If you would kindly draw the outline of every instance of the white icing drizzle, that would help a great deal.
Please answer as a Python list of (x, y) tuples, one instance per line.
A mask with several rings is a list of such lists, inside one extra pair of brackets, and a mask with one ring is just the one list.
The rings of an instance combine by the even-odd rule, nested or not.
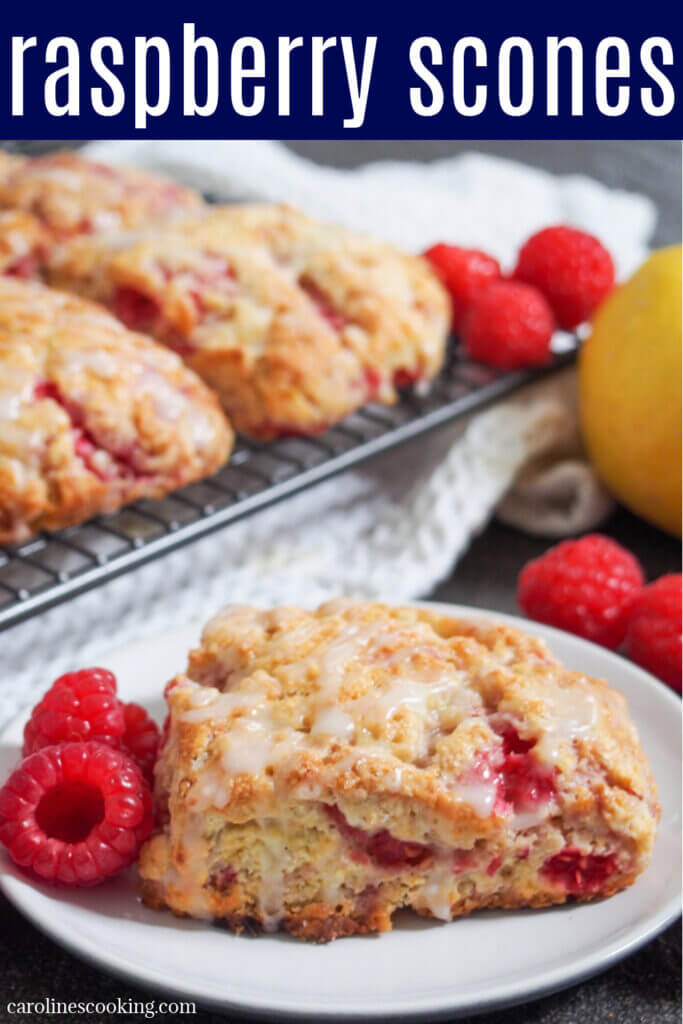
[(437, 920), (450, 921), (452, 916), (451, 907), (451, 901), (454, 883), (453, 857), (443, 856), (436, 859), (419, 894), (419, 901)]
[(204, 879), (207, 863), (206, 851), (207, 841), (204, 835), (205, 818), (203, 814), (186, 815), (182, 837), (183, 857), (180, 869), (174, 863), (170, 863), (160, 881), (165, 888), (172, 887), (182, 898), (185, 910), (194, 917), (210, 919), (212, 915), (209, 899), (203, 885), (197, 885), (197, 879)]
[(488, 818), (492, 814), (498, 794), (498, 786), (494, 776), (489, 780), (484, 779), (468, 782), (457, 781), (451, 784), (450, 788), (458, 798), (469, 804), (480, 818)]
[(520, 832), (537, 826), (547, 819), (551, 811), (551, 808), (555, 806), (554, 801), (543, 801), (537, 807), (532, 810), (519, 812), (512, 815), (510, 825), (514, 830)]
[(184, 687), (192, 690), (192, 709), (183, 712), (181, 719), (188, 722), (198, 723), (230, 717), (236, 712), (248, 712), (263, 706), (266, 700), (266, 696), (263, 691), (231, 691), (224, 693), (210, 687), (201, 687), (191, 683), (185, 683)]
[(103, 231), (115, 229), (121, 224), (121, 216), (119, 212), (111, 209), (101, 209), (95, 211), (90, 218), (93, 226), (98, 231)]
[(222, 738), (223, 750), (221, 757), (221, 764), (226, 773), (230, 776), (244, 773), (254, 775), (262, 774), (268, 767), (283, 771), (288, 758), (304, 745), (306, 735), (292, 730), (279, 730), (274, 732), (274, 725), (271, 716), (266, 712), (254, 717), (238, 718), (227, 734)]
[(35, 380), (35, 376), (29, 369), (4, 367), (0, 386), (0, 422), (1, 420), (4, 434), (4, 424), (15, 420), (20, 416), (23, 406), (32, 399)]
[(284, 862), (282, 854), (282, 840), (280, 835), (276, 834), (271, 838), (269, 831), (269, 824), (266, 820), (261, 826), (260, 867), (259, 886), (257, 899), (260, 919), (263, 929), (267, 932), (276, 932), (284, 915)]
[[(429, 656), (437, 652), (432, 641), (409, 633), (403, 647), (396, 648), (397, 632), (377, 628), (377, 623), (345, 622), (327, 644), (302, 657), (300, 653), (316, 635), (320, 625), (285, 607), (273, 613), (234, 605), (223, 610), (206, 628), (205, 636), (224, 629), (257, 636), (264, 630), (278, 629), (278, 661), (282, 679), (297, 683), (310, 678), (314, 685), (310, 700), (310, 731), (286, 720), (286, 703), (272, 699), (273, 677), (267, 676), (260, 687), (257, 672), (248, 677), (238, 645), (216, 645), (229, 688), (226, 693), (193, 684), (192, 707), (183, 713), (183, 719), (193, 723), (230, 719), (230, 725), (217, 740), (217, 763), (201, 774), (221, 773), (228, 779), (239, 774), (258, 775), (268, 770), (274, 778), (288, 770), (303, 750), (323, 750), (327, 744), (355, 744), (341, 758), (337, 756), (325, 769), (331, 785), (341, 772), (360, 770), (365, 759), (375, 756), (394, 768), (383, 778), (384, 789), (400, 791), (405, 764), (395, 755), (390, 736), (386, 735), (386, 723), (405, 712), (412, 718), (408, 733), (420, 756), (428, 755), (441, 728), (440, 715), (446, 707), (451, 721), (470, 715), (477, 696), (463, 685), (463, 673), (455, 669), (443, 671), (443, 662), (435, 668)], [(492, 805), (496, 795), (483, 783), (467, 790), (482, 817)], [(212, 781), (195, 794), (200, 802), (226, 801), (230, 786)], [(362, 655), (357, 673), (353, 671)]]
[(543, 730), (533, 751), (539, 759), (551, 764), (557, 763), (563, 747), (571, 745), (574, 740), (587, 737), (594, 733), (599, 716), (598, 705), (594, 695), (575, 684), (570, 687), (562, 687), (557, 684), (549, 684), (543, 695), (547, 708)]
[(15, 391), (0, 391), (0, 421), (8, 421), (17, 419), (25, 399), (23, 395)]
[(343, 740), (348, 740), (352, 739), (356, 730), (355, 724), (351, 716), (341, 708), (335, 707), (330, 707), (322, 710), (316, 717), (311, 730), (311, 735), (324, 735), (336, 737)]
[(61, 353), (60, 362), (61, 366), (68, 372), (78, 373), (84, 370), (92, 370), (97, 376), (107, 379), (115, 377), (119, 371), (120, 365), (111, 353), (101, 350), (64, 348)]

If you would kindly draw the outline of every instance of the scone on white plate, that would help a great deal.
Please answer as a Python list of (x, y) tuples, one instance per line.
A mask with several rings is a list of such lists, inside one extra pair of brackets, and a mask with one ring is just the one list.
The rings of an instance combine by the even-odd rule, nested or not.
[(237, 932), (253, 923), (267, 930), (282, 928), (304, 939), (318, 940), (390, 929), (393, 912), (404, 906), (445, 921), (483, 907), (534, 907), (611, 895), (633, 883), (649, 861), (660, 813), (655, 785), (623, 697), (607, 685), (561, 667), (543, 643), (506, 626), (478, 626), (432, 611), (337, 600), (310, 612), (288, 607), (268, 611), (230, 606), (208, 624), (186, 670), (168, 687), (169, 729), (155, 777), (160, 829), (144, 846), (138, 863), (147, 904), (206, 919), (222, 919)]

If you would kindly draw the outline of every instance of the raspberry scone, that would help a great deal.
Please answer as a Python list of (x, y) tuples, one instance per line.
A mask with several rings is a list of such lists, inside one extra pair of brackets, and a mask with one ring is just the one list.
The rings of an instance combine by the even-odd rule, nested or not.
[[(52, 243), (77, 235), (88, 234), (99, 231), (128, 229), (193, 211), (203, 205), (200, 196), (192, 190), (161, 177), (132, 169), (109, 166), (85, 159), (76, 153), (58, 152), (30, 158), (17, 157), (0, 152), (0, 208), (21, 211), (36, 218)], [(0, 249), (6, 228), (0, 220)]]
[(176, 351), (216, 391), (236, 428), (258, 438), (317, 433), (370, 400), (394, 402), (397, 388), (435, 375), (442, 365), (450, 318), (449, 301), (443, 287), (424, 260), (341, 228), (320, 223), (284, 206), (251, 205), (213, 208), (204, 215), (125, 238), (112, 234), (74, 241), (57, 252), (49, 274), (52, 283), (103, 302), (130, 328), (147, 332)]
[(49, 251), (51, 241), (49, 232), (36, 216), (21, 210), (0, 210), (0, 275), (4, 274), (27, 279), (37, 277)]
[(649, 862), (660, 811), (655, 786), (623, 697), (605, 683), (562, 668), (543, 643), (507, 627), (477, 626), (430, 611), (340, 600), (308, 612), (289, 607), (267, 612), (244, 606), (230, 606), (205, 627), (200, 648), (191, 653), (187, 671), (167, 687), (170, 727), (155, 774), (160, 828), (142, 849), (139, 864), (145, 902), (181, 914), (224, 920), (237, 932), (252, 922), (267, 930), (282, 928), (304, 939), (319, 940), (390, 929), (393, 911), (406, 906), (425, 916), (448, 920), (479, 908), (535, 907), (612, 895), (632, 883)]
[(15, 154), (7, 152), (6, 150), (0, 149), (0, 183), (4, 181), (7, 177), (26, 161), (25, 157)]
[(38, 529), (53, 529), (77, 523), (98, 512), (110, 512), (139, 497), (157, 497), (215, 471), (228, 457), (232, 435), (216, 400), (203, 383), (173, 354), (144, 336), (130, 332), (102, 308), (77, 297), (60, 293), (35, 283), (0, 276), (0, 543), (23, 540)]

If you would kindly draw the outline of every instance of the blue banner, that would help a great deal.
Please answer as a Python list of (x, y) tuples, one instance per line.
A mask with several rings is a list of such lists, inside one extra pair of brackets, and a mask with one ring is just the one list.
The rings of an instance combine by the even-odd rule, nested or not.
[(350, 4), (305, 11), (292, 4), (269, 13), (198, 3), (183, 18), (168, 11), (121, 4), (88, 10), (58, 7), (48, 13), (19, 5), (4, 13), (0, 44), (3, 72), (0, 78), (0, 133), (7, 138), (149, 137), (154, 138), (463, 138), (680, 138), (681, 129), (680, 13), (674, 4), (643, 11), (638, 18), (626, 8), (571, 5), (561, 10), (509, 6), (503, 11), (490, 5), (385, 7), (381, 14), (368, 4), (363, 12)]

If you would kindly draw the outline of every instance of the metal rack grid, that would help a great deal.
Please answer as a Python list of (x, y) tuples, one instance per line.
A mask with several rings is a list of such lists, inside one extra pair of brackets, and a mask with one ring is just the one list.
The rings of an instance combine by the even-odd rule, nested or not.
[(572, 361), (576, 349), (558, 355), (550, 366), (542, 371), (502, 373), (468, 361), (455, 346), (448, 363), (426, 395), (414, 390), (406, 392), (395, 406), (368, 405), (319, 437), (291, 438), (260, 445), (240, 439), (228, 463), (215, 476), (186, 487), (159, 501), (141, 500), (111, 515), (101, 515), (81, 525), (49, 534), (43, 533), (23, 543), (0, 548), (0, 630), (7, 627), (209, 533), (382, 452), (448, 422)]

